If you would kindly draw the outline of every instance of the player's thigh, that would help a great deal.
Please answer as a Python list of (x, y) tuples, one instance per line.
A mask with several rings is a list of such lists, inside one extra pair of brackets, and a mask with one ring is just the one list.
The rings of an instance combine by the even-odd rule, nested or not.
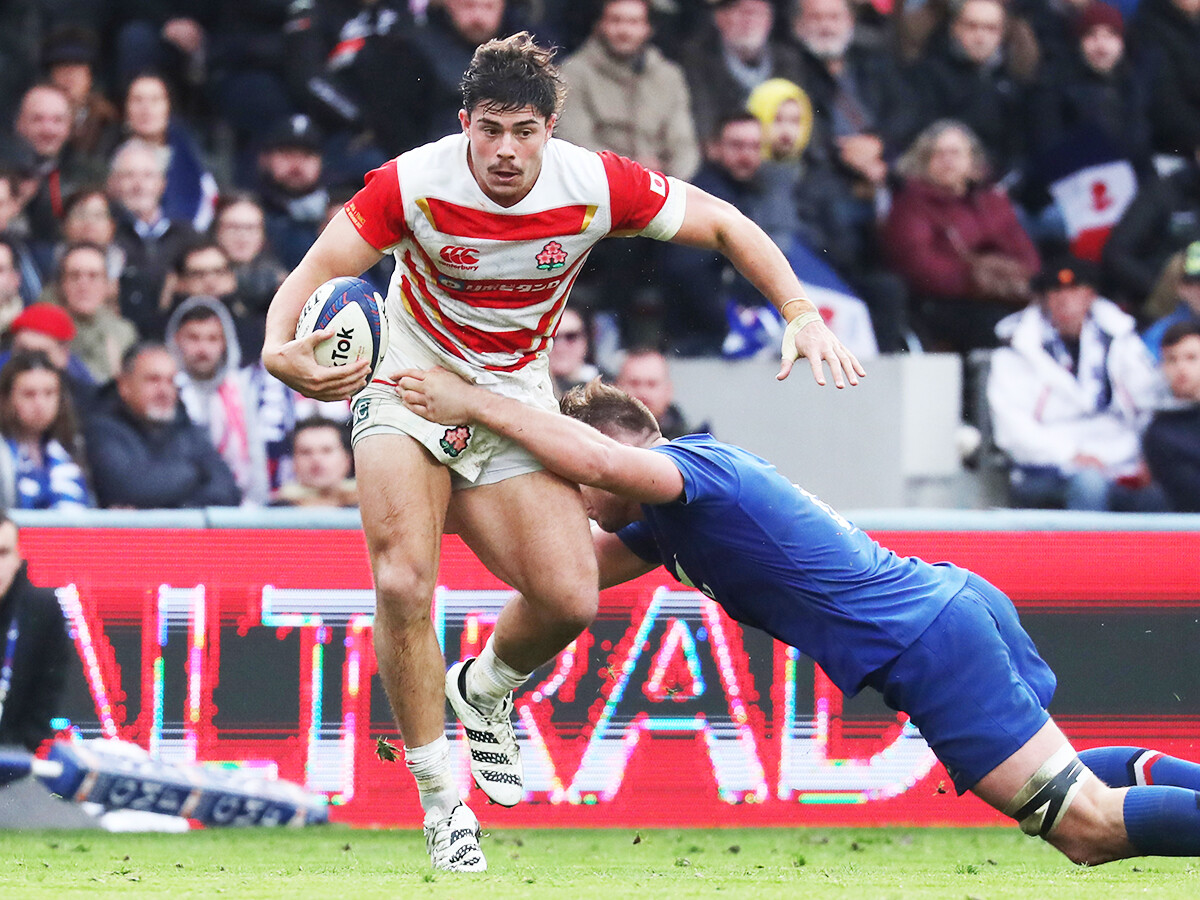
[(879, 689), (890, 707), (907, 713), (946, 768), (959, 794), (968, 790), (1032, 739), (1049, 719), (1042, 700), (1052, 694), (1053, 676), (1012, 614), (1012, 622), (1005, 621), (1004, 608), (991, 593), (995, 590), (981, 580), (969, 579), (962, 589), (954, 596), (914, 643), (891, 663), (869, 676), (867, 683)]
[(359, 487), (360, 510), (380, 603), (387, 602), (412, 615), (427, 614), (438, 569), (442, 531), (451, 490), (449, 470), (437, 463), (413, 438), (399, 434), (374, 434), (361, 439), (355, 446), (356, 479)]
[(597, 569), (587, 517), (578, 488), (554, 474), (540, 470), (454, 493), (451, 508), (462, 538), (492, 572), (524, 595), (533, 604), (594, 603), (598, 590)]

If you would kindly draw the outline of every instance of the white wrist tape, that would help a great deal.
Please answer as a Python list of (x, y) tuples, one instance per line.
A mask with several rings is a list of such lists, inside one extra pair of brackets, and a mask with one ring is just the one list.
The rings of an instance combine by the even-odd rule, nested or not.
[(819, 312), (813, 311), (798, 315), (787, 324), (782, 338), (781, 349), (781, 356), (785, 359), (794, 361), (800, 356), (796, 346), (795, 339), (797, 333), (806, 326), (815, 322), (820, 322), (824, 320)]

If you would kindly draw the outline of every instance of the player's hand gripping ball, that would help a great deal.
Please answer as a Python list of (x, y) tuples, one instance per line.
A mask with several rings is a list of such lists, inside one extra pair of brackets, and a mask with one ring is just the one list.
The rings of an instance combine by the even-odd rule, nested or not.
[(364, 359), (370, 363), (372, 378), (385, 355), (388, 345), (388, 325), (383, 298), (364, 280), (352, 277), (338, 277), (324, 283), (315, 290), (302, 309), (296, 326), (296, 339), (302, 339), (317, 331), (332, 327), (336, 333), (315, 346), (315, 360), (323, 366), (343, 366)]

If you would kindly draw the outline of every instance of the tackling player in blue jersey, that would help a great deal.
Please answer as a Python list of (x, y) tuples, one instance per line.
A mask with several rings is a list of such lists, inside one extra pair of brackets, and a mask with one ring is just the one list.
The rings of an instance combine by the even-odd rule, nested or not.
[[(666, 442), (654, 418), (640, 402), (598, 381), (573, 390), (562, 400), (563, 415), (539, 411), (437, 370), (401, 372), (398, 391), (409, 408), (438, 422), (479, 423), (525, 446), (547, 469), (579, 484), (589, 515), (599, 527), (594, 536), (602, 589), (663, 567), (715, 600), (736, 620), (757, 627), (810, 655), (848, 696), (867, 686), (877, 689), (891, 708), (907, 713), (949, 772), (959, 793), (969, 790), (1077, 862), (1092, 865), (1137, 855), (1200, 855), (1200, 766), (1138, 747), (1110, 747), (1076, 752), (1046, 711), (1057, 681), (1023, 629), (1011, 600), (981, 577), (953, 565), (896, 556), (752, 453), (702, 434)], [(468, 694), (468, 701), (489, 710), (505, 697)], [(502, 660), (507, 648), (493, 648)]]

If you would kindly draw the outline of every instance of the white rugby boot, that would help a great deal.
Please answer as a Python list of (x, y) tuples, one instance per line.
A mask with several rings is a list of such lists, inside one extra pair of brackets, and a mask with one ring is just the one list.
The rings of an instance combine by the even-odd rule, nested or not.
[(466, 670), (474, 662), (472, 658), (454, 664), (446, 673), (445, 693), (455, 714), (464, 727), (470, 753), (470, 769), (475, 782), (493, 802), (506, 807), (515, 806), (523, 797), (523, 777), (519, 749), (511, 719), (513, 708), (512, 692), (508, 693), (493, 715), (485, 715), (466, 699)]
[(435, 869), (452, 872), (473, 873), (486, 871), (487, 864), (479, 844), (480, 828), (477, 818), (466, 805), (459, 803), (448, 816), (440, 809), (432, 809), (425, 816), (423, 828), (427, 849)]

